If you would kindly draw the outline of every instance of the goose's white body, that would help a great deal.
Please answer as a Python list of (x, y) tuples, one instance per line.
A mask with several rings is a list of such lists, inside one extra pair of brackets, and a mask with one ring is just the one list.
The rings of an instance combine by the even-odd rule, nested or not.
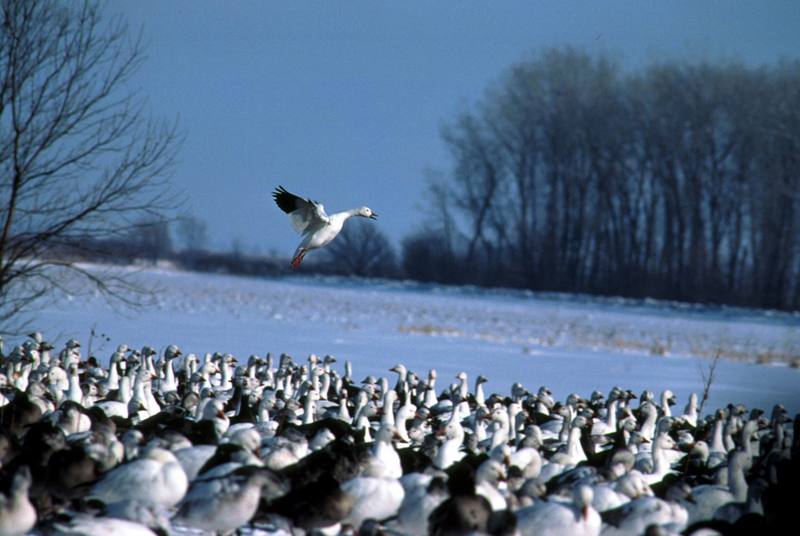
[(545, 536), (559, 536), (563, 535), (582, 536), (596, 536), (600, 534), (602, 524), (600, 516), (596, 510), (592, 507), (593, 493), (587, 486), (580, 486), (574, 490), (574, 504), (564, 503), (556, 501), (540, 501), (529, 507), (522, 508), (516, 512), (517, 520), (517, 527), (521, 534), (535, 534)]
[(91, 494), (107, 503), (130, 499), (137, 499), (145, 496), (153, 503), (167, 508), (175, 505), (182, 499), (188, 488), (188, 479), (181, 465), (172, 453), (162, 448), (151, 448), (141, 457), (127, 464), (119, 466), (106, 474), (98, 483), (93, 486)]
[(394, 516), (398, 513), (404, 497), (405, 492), (399, 480), (392, 478), (358, 477), (342, 483), (341, 488), (353, 501), (352, 510), (342, 522), (355, 527), (360, 527), (362, 522), (369, 518), (381, 520)]
[(26, 466), (17, 471), (13, 478), (11, 489), (8, 498), (0, 493), (0, 536), (15, 536), (24, 534), (33, 528), (37, 518), (36, 510), (29, 499), (28, 492), (32, 482), (30, 472)]
[(270, 480), (266, 472), (255, 471), (249, 474), (233, 474), (196, 481), (181, 502), (179, 509), (173, 521), (179, 524), (220, 533), (227, 533), (236, 529), (249, 521), (256, 512), (261, 496), (261, 488)]
[(70, 536), (78, 535), (85, 536), (105, 536), (109, 535), (120, 536), (155, 536), (155, 533), (147, 527), (138, 523), (126, 520), (107, 517), (100, 517), (78, 516), (67, 522), (59, 522), (55, 524), (50, 534)]
[(603, 531), (604, 536), (608, 535), (621, 536), (630, 536), (644, 534), (646, 528), (651, 525), (657, 525), (678, 533), (686, 527), (689, 517), (685, 509), (677, 503), (665, 501), (655, 497), (641, 497), (630, 502), (621, 507), (616, 524), (608, 524), (604, 526)]

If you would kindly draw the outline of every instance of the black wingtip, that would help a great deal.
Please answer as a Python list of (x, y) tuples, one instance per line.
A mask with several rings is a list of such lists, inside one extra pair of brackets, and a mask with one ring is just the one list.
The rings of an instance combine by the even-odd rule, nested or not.
[(298, 208), (297, 204), (298, 196), (290, 193), (280, 184), (272, 193), (273, 198), (275, 202), (281, 210), (288, 214), (294, 211)]
[(278, 197), (282, 194), (288, 193), (288, 191), (281, 185), (280, 185), (274, 189), (272, 193), (273, 198), (277, 200)]

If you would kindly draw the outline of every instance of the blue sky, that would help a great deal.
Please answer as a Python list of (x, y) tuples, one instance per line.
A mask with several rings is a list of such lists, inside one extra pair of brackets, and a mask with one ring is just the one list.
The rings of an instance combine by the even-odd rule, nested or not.
[(321, 201), (330, 212), (367, 204), (381, 215), (377, 224), (395, 243), (422, 223), (421, 204), (428, 170), (449, 171), (449, 161), (439, 134), (441, 125), (475, 102), (509, 65), (531, 57), (544, 48), (569, 45), (588, 52), (609, 54), (630, 69), (658, 59), (741, 60), (752, 65), (800, 57), (800, 9), (795, 1), (499, 1), (400, 1), (233, 2), (140, 0), (133, 2), (116, 0), (107, 5), (108, 14), (122, 14), (134, 30), (142, 29), (148, 58), (130, 85), (148, 99), (153, 115), (178, 120), (186, 137), (173, 178), (174, 185), (187, 196), (185, 211), (207, 220), (211, 247), (228, 250), (237, 238), (248, 252), (291, 254), (298, 240), (283, 213), (273, 204), (269, 193), (277, 185)]

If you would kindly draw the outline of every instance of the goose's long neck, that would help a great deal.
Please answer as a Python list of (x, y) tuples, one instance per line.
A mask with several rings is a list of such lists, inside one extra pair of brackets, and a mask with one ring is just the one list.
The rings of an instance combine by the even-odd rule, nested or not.
[(165, 366), (166, 369), (165, 374), (165, 381), (169, 386), (176, 385), (174, 370), (173, 365), (173, 359), (167, 359)]
[(662, 393), (661, 403), (661, 407), (663, 415), (664, 416), (671, 417), (672, 415), (668, 399), (669, 398)]
[(580, 442), (581, 430), (578, 426), (573, 426), (570, 431), (567, 447), (567, 454), (574, 459), (584, 460), (586, 457)]
[(82, 392), (80, 386), (79, 379), (77, 371), (70, 371), (69, 384), (68, 398), (80, 404), (82, 400)]
[(257, 421), (260, 423), (267, 423), (270, 421), (269, 412), (269, 403), (267, 397), (263, 397), (258, 406), (257, 413)]
[(509, 427), (509, 423), (507, 419), (496, 419), (494, 422), (494, 430), (492, 436), (491, 449), (508, 442), (510, 436)]
[(649, 402), (647, 406), (647, 414), (645, 422), (642, 424), (641, 431), (642, 435), (648, 439), (652, 439), (654, 437), (656, 425), (656, 413), (655, 409)]
[(406, 421), (410, 418), (414, 408), (407, 403), (399, 408), (395, 416), (395, 426), (397, 430), (399, 435), (403, 438), (404, 441), (408, 441), (408, 434), (406, 425)]
[(736, 448), (735, 444), (733, 440), (732, 433), (733, 423), (727, 423), (723, 428), (723, 444), (726, 452), (730, 452)]
[(232, 379), (232, 367), (230, 363), (224, 360), (223, 360), (221, 373), (222, 377), (221, 385), (226, 389), (230, 389), (232, 385), (231, 381)]
[(468, 387), (466, 377), (462, 377), (460, 381), (458, 388), (459, 400), (466, 400), (468, 395)]
[(775, 438), (773, 450), (780, 452), (783, 446), (785, 438), (785, 433), (784, 428), (779, 421), (775, 421), (773, 427)]
[(726, 452), (723, 441), (722, 434), (722, 429), (723, 425), (722, 420), (718, 418), (714, 424), (711, 447), (711, 452)]
[(517, 439), (517, 417), (521, 410), (521, 408), (515, 403), (510, 405), (508, 409), (509, 425), (509, 439), (513, 441)]
[(383, 399), (383, 413), (381, 419), (381, 425), (395, 425), (395, 420), (394, 409), (393, 407), (396, 396), (393, 391), (387, 391)]
[(119, 374), (117, 365), (116, 361), (112, 359), (109, 366), (107, 382), (108, 388), (109, 390), (118, 389), (119, 387)]
[(313, 397), (309, 394), (306, 398), (304, 405), (304, 413), (303, 424), (310, 424), (314, 422), (314, 404)]
[(740, 438), (742, 447), (747, 454), (752, 459), (754, 455), (758, 455), (760, 453), (754, 451), (753, 446), (751, 441), (751, 437), (755, 434), (757, 430), (757, 426), (754, 421), (748, 421), (742, 428)]
[(728, 483), (731, 493), (737, 502), (745, 502), (748, 494), (748, 485), (745, 479), (743, 467), (739, 464), (731, 464), (728, 468)]
[(435, 391), (435, 378), (429, 379), (428, 387), (425, 391), (423, 396), (422, 405), (430, 408), (438, 402), (438, 398)]
[(475, 400), (478, 405), (481, 406), (485, 405), (485, 397), (484, 392), (482, 386), (482, 382), (477, 379), (475, 389)]
[(571, 406), (567, 406), (567, 413), (564, 417), (561, 430), (559, 434), (559, 441), (564, 443), (568, 440), (574, 414)]
[(320, 391), (320, 374), (316, 370), (311, 372), (311, 390), (313, 390), (319, 393)]
[(157, 376), (157, 371), (155, 366), (154, 364), (153, 357), (151, 354), (147, 356), (145, 361), (146, 365), (146, 369), (148, 373), (154, 377)]
[(654, 441), (651, 454), (652, 454), (653, 464), (653, 470), (655, 474), (662, 474), (666, 473), (669, 469), (669, 465), (662, 447), (659, 440)]
[(327, 400), (329, 395), (328, 394), (330, 389), (331, 379), (330, 373), (326, 372), (321, 377), (321, 382), (319, 387), (320, 399)]
[(358, 215), (358, 209), (354, 209), (356, 208), (335, 213), (328, 216), (331, 223), (336, 226), (343, 225), (345, 221), (353, 217)]
[(366, 396), (359, 395), (354, 413), (353, 422), (352, 421), (353, 426), (357, 426), (358, 422), (362, 412), (365, 408), (367, 404), (367, 400)]
[(685, 413), (688, 415), (697, 415), (697, 397), (695, 393), (691, 393), (689, 401), (685, 409)]
[(133, 385), (133, 395), (137, 397), (144, 397), (144, 390), (143, 386), (144, 382), (144, 377), (143, 372), (136, 373), (135, 379)]
[(616, 431), (617, 427), (617, 416), (618, 400), (614, 398), (611, 402), (608, 407), (607, 424), (611, 430)]
[(349, 360), (345, 362), (345, 372), (344, 379), (351, 383), (352, 379), (352, 364)]
[(127, 404), (131, 398), (131, 387), (130, 378), (127, 376), (123, 376), (119, 381), (119, 390), (118, 397), (119, 401), (123, 402)]

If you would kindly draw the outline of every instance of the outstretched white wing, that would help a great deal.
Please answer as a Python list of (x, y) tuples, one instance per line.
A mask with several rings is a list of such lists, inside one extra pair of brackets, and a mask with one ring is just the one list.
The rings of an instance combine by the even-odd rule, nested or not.
[(292, 225), (298, 233), (305, 234), (317, 228), (321, 225), (328, 223), (329, 219), (322, 204), (312, 200), (300, 197), (289, 192), (280, 185), (272, 194), (275, 201), (279, 208), (288, 214)]

